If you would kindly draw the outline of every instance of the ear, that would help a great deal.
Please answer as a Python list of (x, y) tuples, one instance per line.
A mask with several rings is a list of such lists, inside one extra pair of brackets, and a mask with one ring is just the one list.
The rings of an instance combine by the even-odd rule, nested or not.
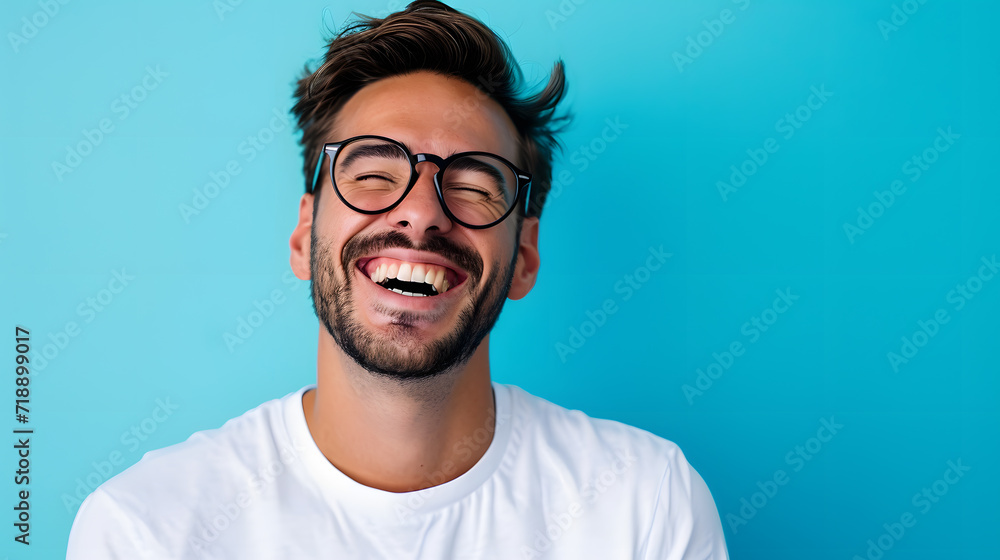
[(311, 250), (311, 233), (314, 195), (306, 193), (301, 197), (300, 202), (298, 222), (290, 238), (289, 244), (291, 251), (290, 262), (291, 268), (296, 277), (302, 280), (309, 280), (311, 276), (310, 264)]
[(512, 300), (519, 300), (528, 294), (534, 285), (540, 265), (540, 258), (537, 239), (539, 221), (537, 217), (523, 218), (518, 250), (518, 257), (508, 298)]

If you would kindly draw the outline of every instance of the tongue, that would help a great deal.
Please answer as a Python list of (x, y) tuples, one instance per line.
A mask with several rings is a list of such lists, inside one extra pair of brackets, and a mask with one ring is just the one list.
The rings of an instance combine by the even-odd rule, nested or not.
[(417, 282), (403, 281), (396, 278), (389, 278), (378, 284), (387, 289), (398, 289), (405, 292), (417, 293), (429, 295), (437, 295), (437, 292), (433, 285), (422, 282)]

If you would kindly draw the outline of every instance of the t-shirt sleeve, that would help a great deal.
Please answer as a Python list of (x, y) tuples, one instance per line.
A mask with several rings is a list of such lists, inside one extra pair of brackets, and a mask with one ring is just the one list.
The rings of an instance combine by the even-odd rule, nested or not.
[(671, 462), (663, 473), (643, 558), (645, 560), (728, 560), (728, 553), (720, 517), (709, 488), (697, 471), (680, 454), (677, 460)]
[(70, 531), (67, 553), (67, 560), (121, 560), (165, 558), (156, 551), (152, 534), (142, 522), (128, 512), (104, 490), (98, 488), (83, 501), (77, 513)]

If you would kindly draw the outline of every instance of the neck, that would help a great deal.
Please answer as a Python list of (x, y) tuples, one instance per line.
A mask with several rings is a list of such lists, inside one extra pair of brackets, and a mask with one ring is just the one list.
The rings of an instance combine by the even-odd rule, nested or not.
[[(303, 406), (308, 427), (319, 449), (337, 469), (361, 484), (392, 492), (415, 491), (447, 482), (468, 471), (485, 453), (491, 442), (494, 429), (495, 409), (489, 370), (488, 335), (467, 363), (460, 369), (417, 381), (398, 381), (362, 370), (339, 347), (321, 326), (318, 357), (317, 387), (303, 395)], [(480, 444), (483, 428), (491, 436)]]

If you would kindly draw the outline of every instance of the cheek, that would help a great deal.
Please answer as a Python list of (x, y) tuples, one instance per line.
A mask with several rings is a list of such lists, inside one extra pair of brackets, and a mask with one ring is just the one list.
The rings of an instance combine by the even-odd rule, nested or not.
[(332, 190), (327, 189), (320, 198), (319, 204), (314, 215), (313, 227), (321, 237), (328, 238), (332, 235), (337, 223), (343, 223), (344, 216), (340, 215), (334, 203), (339, 202)]
[(346, 243), (362, 231), (367, 224), (365, 217), (341, 207), (336, 207), (340, 202), (333, 193), (332, 201), (328, 198), (321, 202), (313, 222), (313, 236), (326, 247), (331, 256), (335, 255), (338, 260)]
[(507, 227), (507, 233), (501, 244), (502, 249), (502, 253), (506, 258), (506, 262), (510, 262), (515, 259), (519, 250), (520, 242), (520, 234), (515, 220), (512, 217), (507, 220), (511, 222)]
[(491, 276), (499, 278), (506, 270), (507, 268), (515, 265), (517, 256), (517, 245), (511, 241), (514, 237), (514, 231), (506, 233), (507, 237), (493, 239), (488, 245), (484, 245), (479, 248), (480, 254), (483, 259), (483, 265), (492, 269), (483, 276)]

